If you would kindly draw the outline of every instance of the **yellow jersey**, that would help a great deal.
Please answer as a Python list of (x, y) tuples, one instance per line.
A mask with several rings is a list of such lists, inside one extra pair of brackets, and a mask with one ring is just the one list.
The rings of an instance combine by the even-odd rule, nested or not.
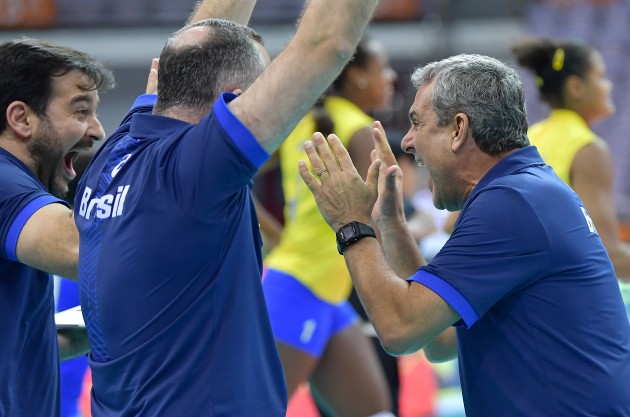
[(574, 157), (581, 148), (597, 139), (597, 135), (591, 131), (584, 119), (575, 112), (567, 109), (554, 109), (548, 118), (531, 126), (528, 132), (528, 136), (532, 145), (536, 146), (544, 161), (553, 168), (558, 176), (566, 183), (572, 187), (570, 176), (571, 167)]
[[(265, 258), (265, 265), (293, 276), (320, 298), (331, 303), (339, 303), (347, 300), (352, 288), (352, 283), (343, 256), (338, 255), (335, 237), (335, 233), (323, 219), (312, 194), (299, 175), (298, 166), (299, 160), (309, 161), (302, 145), (306, 140), (310, 140), (316, 128), (313, 116), (309, 113), (299, 123), (280, 148), (279, 152), (283, 191), (285, 200), (284, 213), (284, 227), (279, 243)], [(343, 98), (331, 96), (325, 99), (324, 104), (334, 123), (334, 131), (346, 148), (353, 134), (363, 128), (371, 126), (373, 120), (354, 104)]]

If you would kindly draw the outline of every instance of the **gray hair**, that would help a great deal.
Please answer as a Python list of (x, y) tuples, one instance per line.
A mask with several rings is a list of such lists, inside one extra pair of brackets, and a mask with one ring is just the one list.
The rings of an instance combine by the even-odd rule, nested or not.
[[(253, 30), (243, 25), (220, 19), (208, 19), (185, 27), (174, 33), (166, 43), (161, 53), (158, 74), (158, 98), (154, 111), (159, 114), (169, 108), (182, 107), (209, 112), (212, 105), (222, 92), (239, 88), (247, 89), (266, 67), (266, 61), (255, 43), (263, 44), (262, 38)], [(200, 43), (179, 45), (177, 40), (184, 32), (195, 27), (209, 27), (207, 35)]]
[(410, 80), (418, 90), (422, 85), (435, 81), (431, 102), (438, 119), (438, 126), (446, 126), (458, 112), (468, 116), (473, 137), (478, 147), (484, 152), (490, 155), (498, 155), (510, 150), (521, 148), (529, 145), (527, 134), (528, 127), (525, 106), (524, 92), (521, 80), (516, 71), (498, 60), (487, 56), (462, 54), (439, 61), (430, 63), (414, 70)]

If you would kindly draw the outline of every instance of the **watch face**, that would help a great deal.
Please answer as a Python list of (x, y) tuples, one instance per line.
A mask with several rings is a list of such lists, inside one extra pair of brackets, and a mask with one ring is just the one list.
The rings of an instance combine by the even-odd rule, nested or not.
[(347, 225), (342, 227), (339, 232), (341, 241), (345, 241), (350, 238), (354, 237), (356, 235), (356, 231), (354, 227), (354, 225), (350, 224)]

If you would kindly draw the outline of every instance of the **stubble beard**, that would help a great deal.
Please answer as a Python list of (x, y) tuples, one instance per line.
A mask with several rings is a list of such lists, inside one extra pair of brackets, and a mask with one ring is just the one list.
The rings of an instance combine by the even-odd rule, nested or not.
[(28, 152), (30, 156), (35, 162), (36, 170), (35, 174), (46, 187), (53, 196), (63, 199), (66, 195), (68, 191), (68, 185), (58, 172), (59, 168), (64, 156), (61, 146), (61, 140), (60, 136), (48, 118), (43, 115), (40, 128), (35, 136), (28, 146)]

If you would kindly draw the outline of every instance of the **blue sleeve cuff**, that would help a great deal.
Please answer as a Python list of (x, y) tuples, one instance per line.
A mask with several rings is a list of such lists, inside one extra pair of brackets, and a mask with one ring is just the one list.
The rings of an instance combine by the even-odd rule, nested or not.
[(471, 304), (460, 294), (458, 290), (442, 279), (420, 268), (414, 275), (407, 279), (407, 281), (415, 281), (427, 287), (437, 294), (449, 304), (460, 316), (464, 322), (467, 328), (470, 328), (479, 318)]
[(43, 195), (34, 199), (25, 206), (16, 217), (10, 227), (5, 242), (5, 250), (7, 258), (13, 261), (18, 261), (16, 251), (18, 239), (25, 224), (36, 211), (45, 206), (52, 203), (61, 203), (67, 206), (67, 203), (51, 195)]
[(139, 107), (153, 107), (155, 104), (157, 100), (157, 95), (155, 94), (144, 94), (137, 97), (130, 110), (130, 112), (134, 110)]
[(256, 168), (259, 168), (271, 157), (262, 147), (254, 136), (248, 129), (229, 109), (227, 104), (238, 96), (232, 93), (223, 93), (214, 105), (212, 110), (216, 118), (226, 131), (228, 132), (234, 143)]

